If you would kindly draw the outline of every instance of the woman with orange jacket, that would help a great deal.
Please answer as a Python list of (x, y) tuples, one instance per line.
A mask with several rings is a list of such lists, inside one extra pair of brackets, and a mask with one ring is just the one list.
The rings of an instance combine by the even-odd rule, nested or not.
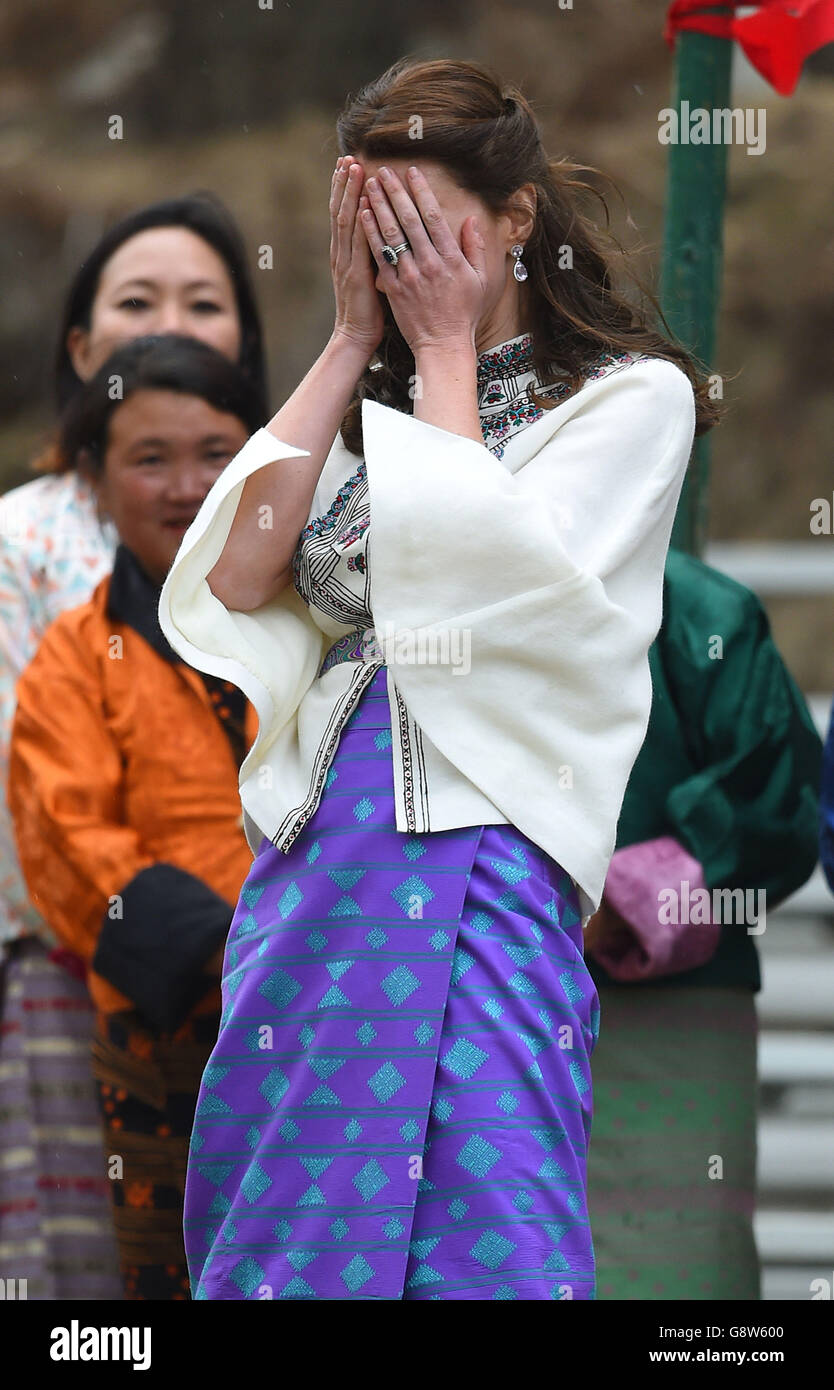
[(192, 669), (170, 648), (157, 623), (158, 594), (182, 537), (215, 480), (261, 418), (257, 395), (238, 367), (204, 344), (174, 336), (136, 340), (115, 353), (81, 392), (64, 419), (62, 447), (83, 466), (120, 537), (112, 574), (101, 581), (88, 602), (57, 617), (20, 680), (12, 744), (9, 795), (20, 859), (32, 900), (64, 944), (86, 962), (99, 1021), (93, 1047), (94, 1070), (105, 1123), (105, 1153), (127, 1298), (188, 1298), (182, 1234), (182, 1209), (187, 1147), (200, 1078), (218, 1030), (223, 947), (239, 890), (252, 863), (239, 812), (238, 769), (256, 734), (255, 711), (230, 683)]

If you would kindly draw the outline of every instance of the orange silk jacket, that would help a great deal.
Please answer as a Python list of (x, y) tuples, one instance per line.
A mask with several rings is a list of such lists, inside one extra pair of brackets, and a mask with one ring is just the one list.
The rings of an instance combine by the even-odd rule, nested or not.
[[(156, 609), (159, 591), (124, 545), (119, 547), (113, 574), (100, 582), (86, 604), (62, 614), (47, 630), (39, 650), (20, 678), (12, 741), (8, 800), (14, 819), (19, 856), (32, 900), (63, 943), (88, 963), (91, 995), (102, 1013), (134, 1007), (157, 1029), (173, 1031), (190, 1014), (220, 1008), (219, 984), (204, 973), (204, 965), (224, 943), (238, 895), (253, 858), (243, 832), (235, 753), (202, 677), (175, 654), (159, 630)], [(233, 691), (244, 712), (241, 731), (247, 752), (257, 733), (257, 717), (252, 706)]]

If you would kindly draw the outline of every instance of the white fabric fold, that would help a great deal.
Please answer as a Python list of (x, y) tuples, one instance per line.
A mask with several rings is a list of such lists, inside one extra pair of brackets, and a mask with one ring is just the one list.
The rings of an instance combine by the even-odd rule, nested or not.
[[(363, 402), (362, 415), (371, 515), (367, 555), (374, 626), (386, 654), (393, 711), (397, 694), (421, 732), (423, 785), (418, 809), (407, 806), (402, 767), (396, 767), (397, 828), (424, 831), (506, 819), (553, 857), (577, 883), (584, 916), (599, 905), (627, 781), (648, 725), (652, 690), (646, 653), (660, 626), (664, 561), (695, 428), (691, 385), (677, 366), (659, 359), (638, 359), (599, 376), (511, 438), (500, 461), (483, 445), (371, 401)], [(263, 833), (272, 840), (308, 795), (335, 713), (357, 679), (356, 663), (339, 664), (317, 679), (319, 661), (341, 628), (311, 612), (292, 586), (252, 614), (227, 611), (205, 582), (226, 541), (245, 478), (271, 461), (306, 454), (260, 429), (218, 479), (185, 537), (161, 594), (160, 623), (171, 645), (192, 665), (234, 681), (254, 703), (260, 719), (259, 737), (241, 769), (241, 796), (249, 843), (255, 851)], [(310, 519), (320, 515), (361, 462), (336, 438), (316, 490)], [(425, 654), (459, 650), (463, 638), (470, 653), (469, 671)], [(392, 757), (401, 757), (395, 732)]]

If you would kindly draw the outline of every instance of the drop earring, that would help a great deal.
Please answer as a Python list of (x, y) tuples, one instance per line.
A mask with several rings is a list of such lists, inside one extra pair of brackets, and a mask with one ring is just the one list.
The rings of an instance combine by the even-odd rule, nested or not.
[(516, 258), (513, 267), (513, 274), (517, 281), (522, 282), (528, 278), (528, 271), (521, 259), (524, 249), (521, 244), (514, 244), (511, 248), (512, 255)]

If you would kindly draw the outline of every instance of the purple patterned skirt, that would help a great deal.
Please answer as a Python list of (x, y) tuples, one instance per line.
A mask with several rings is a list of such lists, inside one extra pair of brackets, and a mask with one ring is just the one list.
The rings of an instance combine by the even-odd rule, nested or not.
[(579, 898), (570, 876), (509, 824), (414, 835), (395, 830), (386, 671), (380, 669), (345, 727), (320, 805), (286, 856), (264, 838), (241, 893), (225, 951), (222, 1025), (201, 1085), (190, 1149), (185, 1206), (185, 1239), (194, 1296), (200, 1299), (593, 1299), (594, 1261), (586, 1200), (586, 1160), (591, 1118), (590, 1059), (598, 1029), (598, 996), (583, 959)]

